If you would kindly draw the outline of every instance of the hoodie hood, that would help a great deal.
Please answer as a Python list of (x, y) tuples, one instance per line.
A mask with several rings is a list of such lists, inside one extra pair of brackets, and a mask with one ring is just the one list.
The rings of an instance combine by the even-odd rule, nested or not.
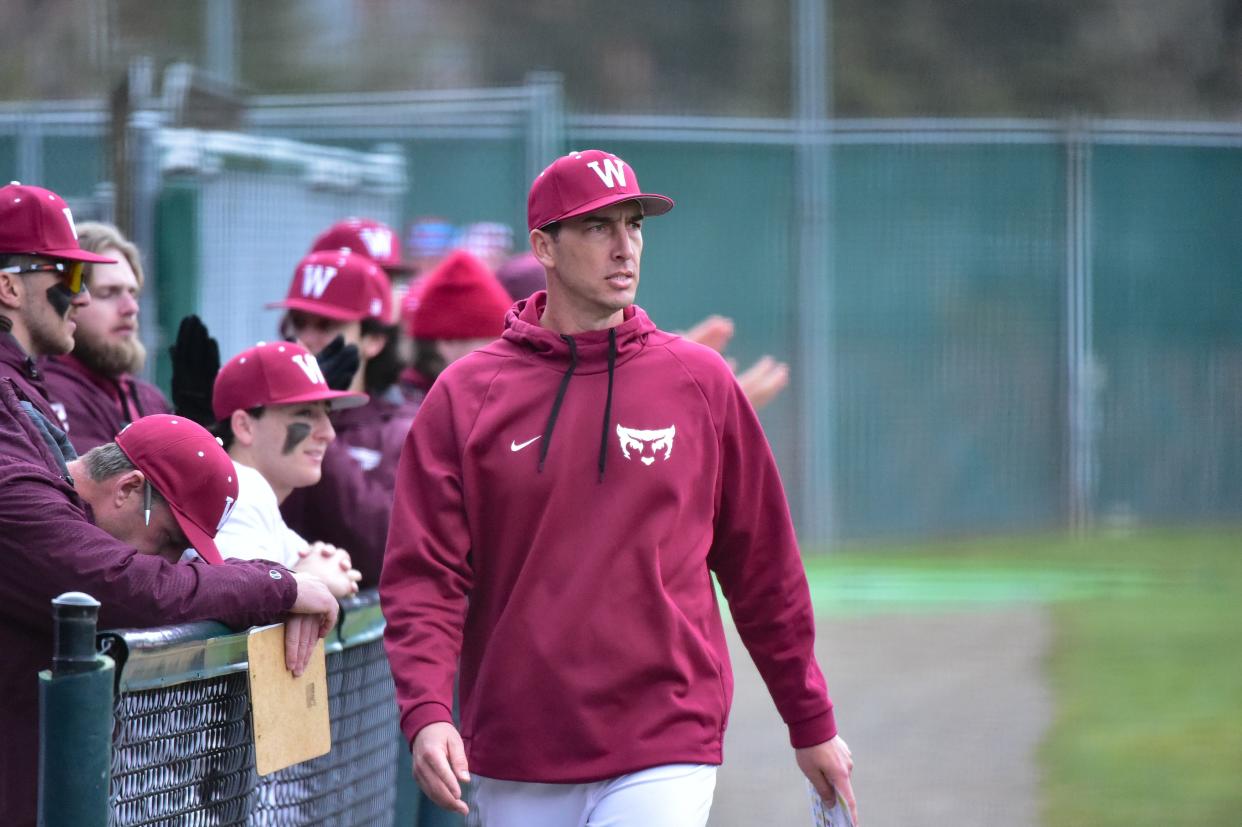
[(608, 370), (610, 336), (615, 335), (617, 350), (615, 364), (620, 365), (639, 354), (651, 335), (657, 333), (656, 326), (639, 306), (633, 305), (625, 309), (622, 323), (609, 329), (579, 333), (568, 337), (541, 326), (540, 319), (546, 306), (547, 291), (539, 291), (528, 298), (516, 302), (506, 315), (503, 339), (546, 361), (549, 367), (561, 371), (565, 370), (570, 360), (570, 346), (566, 340), (572, 337), (577, 355), (576, 373), (587, 374), (603, 372)]
[(43, 375), (35, 359), (26, 353), (15, 337), (0, 325), (0, 378), (9, 378), (21, 389), (24, 396), (52, 423), (59, 423), (60, 419), (51, 407)]
[(577, 373), (582, 375), (604, 372), (608, 374), (607, 392), (602, 409), (602, 423), (598, 454), (599, 482), (604, 480), (609, 436), (612, 425), (612, 403), (616, 367), (641, 353), (649, 335), (658, 329), (640, 308), (634, 305), (624, 309), (622, 323), (606, 330), (590, 331), (571, 335), (558, 333), (543, 327), (539, 321), (546, 307), (547, 291), (539, 291), (527, 299), (519, 301), (506, 313), (504, 339), (547, 361), (550, 366), (564, 371), (546, 422), (539, 453), (538, 470), (542, 472), (550, 448), (559, 414), (572, 377)]

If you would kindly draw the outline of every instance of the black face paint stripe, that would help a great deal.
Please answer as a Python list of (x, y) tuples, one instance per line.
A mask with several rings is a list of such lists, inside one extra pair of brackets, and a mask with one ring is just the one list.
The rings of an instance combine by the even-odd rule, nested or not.
[(303, 442), (310, 435), (312, 428), (309, 424), (299, 423), (290, 423), (286, 428), (286, 439), (282, 451), (283, 454), (287, 455), (293, 452), (299, 444)]
[(49, 287), (46, 294), (49, 302), (60, 317), (64, 317), (68, 311), (76, 295), (68, 290), (69, 289), (60, 282)]

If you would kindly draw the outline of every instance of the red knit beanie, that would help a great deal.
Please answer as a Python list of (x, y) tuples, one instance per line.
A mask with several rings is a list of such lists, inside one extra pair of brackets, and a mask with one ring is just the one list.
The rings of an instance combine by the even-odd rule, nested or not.
[(416, 306), (408, 319), (407, 333), (415, 339), (466, 339), (499, 337), (503, 333), (504, 318), (512, 303), (507, 293), (489, 270), (478, 258), (462, 250), (454, 250), (430, 272), (422, 285)]

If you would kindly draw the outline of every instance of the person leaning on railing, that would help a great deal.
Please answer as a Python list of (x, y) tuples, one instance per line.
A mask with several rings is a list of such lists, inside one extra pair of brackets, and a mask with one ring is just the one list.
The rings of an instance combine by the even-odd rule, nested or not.
[[(0, 644), (5, 668), (0, 673), (0, 810), (5, 825), (35, 825), (38, 759), (38, 671), (49, 667), (53, 648), (50, 600), (64, 591), (85, 591), (101, 601), (101, 627), (144, 627), (214, 619), (236, 628), (286, 620), (286, 665), (297, 675), (304, 670), (314, 643), (335, 625), (340, 607), (321, 581), (265, 561), (221, 561), (213, 539), (237, 498), (237, 482), (230, 458), (206, 430), (182, 416), (158, 415), (139, 419), (108, 443), (61, 467), (23, 406), (23, 391), (7, 378), (0, 383), (0, 555), (5, 573), (0, 580)], [(193, 547), (206, 562), (177, 563), (185, 548)]]

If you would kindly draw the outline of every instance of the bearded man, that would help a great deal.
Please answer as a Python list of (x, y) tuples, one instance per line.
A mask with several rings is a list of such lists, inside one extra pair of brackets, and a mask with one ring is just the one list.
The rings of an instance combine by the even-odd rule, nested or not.
[(74, 448), (81, 453), (113, 440), (116, 434), (132, 421), (147, 415), (172, 412), (159, 388), (133, 375), (141, 370), (147, 353), (138, 335), (139, 297), (144, 281), (140, 252), (111, 224), (84, 222), (78, 226), (78, 241), (83, 249), (114, 259), (116, 263), (87, 265), (83, 276), (92, 301), (77, 312), (73, 351), (48, 358), (44, 365), (48, 395)]

